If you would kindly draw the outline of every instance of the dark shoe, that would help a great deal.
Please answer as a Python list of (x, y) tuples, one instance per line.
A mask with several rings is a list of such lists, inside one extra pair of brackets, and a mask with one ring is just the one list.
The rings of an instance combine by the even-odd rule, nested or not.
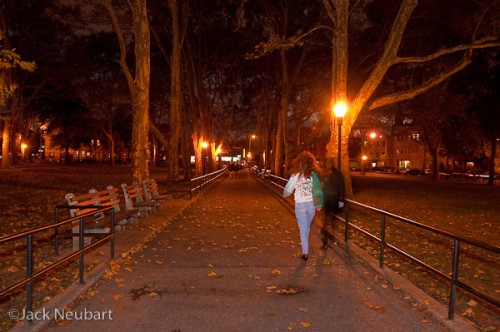
[(308, 255), (306, 254), (304, 254), (300, 257), (304, 260), (307, 261), (308, 259)]

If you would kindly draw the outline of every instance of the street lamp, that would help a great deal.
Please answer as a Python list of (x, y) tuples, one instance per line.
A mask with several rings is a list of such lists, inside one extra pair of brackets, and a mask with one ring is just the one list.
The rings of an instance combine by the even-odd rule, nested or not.
[(371, 139), (370, 160), (371, 158), (370, 165), (372, 169), (373, 167), (373, 162), (375, 159), (374, 154), (375, 156), (374, 149), (374, 141), (377, 136), (378, 135), (374, 132), (371, 132), (369, 135), (369, 136)]
[(26, 153), (27, 145), (26, 143), (22, 143), (21, 147), (22, 149), (22, 156), (25, 161), (26, 159)]
[(335, 115), (337, 119), (338, 129), (338, 169), (340, 172), (341, 168), (341, 132), (342, 122), (343, 118), (347, 111), (347, 105), (343, 102), (338, 101), (333, 108), (334, 115)]
[(249, 161), (251, 157), (251, 152), (250, 154), (251, 146), (252, 139), (254, 139), (256, 138), (256, 135), (254, 134), (252, 134), (249, 139), (249, 144), (247, 156), (247, 160)]
[(367, 159), (367, 157), (368, 156), (364, 155), (362, 157), (362, 173), (364, 177), (365, 174), (365, 163)]

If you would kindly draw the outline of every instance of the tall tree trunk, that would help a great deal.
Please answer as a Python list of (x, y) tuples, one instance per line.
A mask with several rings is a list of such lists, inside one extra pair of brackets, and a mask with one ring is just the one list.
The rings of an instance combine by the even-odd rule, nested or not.
[(489, 170), (488, 185), (494, 185), (495, 177), (495, 167), (496, 149), (497, 141), (495, 136), (494, 135), (491, 139), (491, 150), (489, 164)]
[(179, 175), (179, 144), (181, 132), (181, 108), (182, 104), (181, 85), (181, 77), (180, 73), (181, 65), (181, 46), (178, 10), (176, 0), (168, 0), (168, 4), (172, 18), (172, 44), (171, 67), (171, 87), (169, 135), (168, 160), (168, 176), (169, 180), (177, 180)]
[[(332, 69), (332, 107), (339, 101), (347, 102), (348, 110), (344, 118), (341, 130), (341, 169), (344, 179), (347, 197), (353, 197), (352, 184), (349, 171), (348, 140), (352, 127), (361, 112), (365, 109), (373, 94), (389, 69), (397, 60), (397, 54), (407, 22), (418, 3), (418, 0), (403, 0), (382, 54), (372, 71), (360, 90), (351, 101), (347, 101), (348, 55), (348, 34), (349, 0), (322, 0), (335, 29), (332, 41), (333, 54)], [(338, 153), (337, 127), (332, 127), (330, 139), (327, 149), (327, 157), (335, 158)], [(337, 123), (332, 111), (332, 124)]]
[(110, 157), (111, 165), (115, 167), (115, 142), (113, 136), (113, 125), (112, 120), (108, 119), (107, 122), (107, 130), (103, 130), (103, 131), (107, 138), (108, 144), (110, 148)]
[(10, 156), (10, 143), (11, 133), (12, 119), (11, 115), (8, 113), (4, 116), (3, 120), (4, 124), (2, 136), (3, 141), (2, 142), (2, 168), (9, 168), (11, 165)]
[(330, 140), (327, 146), (327, 157), (335, 159), (341, 158), (341, 170), (346, 190), (346, 197), (353, 197), (352, 187), (349, 168), (348, 139), (351, 127), (347, 121), (343, 121), (345, 125), (341, 127), (341, 144), (340, 142), (341, 151), (339, 152), (338, 132), (340, 124), (335, 117), (333, 110), (334, 105), (338, 102), (343, 102), (349, 105), (347, 98), (348, 57), (348, 29), (349, 7), (349, 0), (331, 0), (335, 8), (331, 7), (330, 0), (324, 0), (325, 5), (332, 21), (333, 21), (335, 28), (332, 40), (333, 51), (332, 60), (332, 92), (331, 113)]
[(199, 137), (193, 137), (194, 146), (195, 154), (195, 172), (196, 176), (198, 176), (202, 175), (204, 170), (203, 165), (204, 167), (204, 162), (203, 158), (204, 158), (203, 144), (203, 140)]
[(275, 173), (279, 176), (283, 176), (285, 171), (283, 167), (283, 153), (285, 156), (285, 160), (284, 165), (288, 165), (287, 162), (287, 128), (289, 91), (289, 85), (288, 64), (285, 53), (285, 50), (280, 50), (280, 55), (282, 71), (282, 85), (280, 105), (280, 111), (278, 117), (278, 125), (276, 135), (275, 165)]
[[(12, 72), (10, 68), (6, 68), (4, 69), (0, 68), (0, 114), (2, 118), (4, 125), (2, 132), (2, 160), (1, 164), (2, 168), (8, 168), (11, 166), (10, 153), (11, 131), (13, 119), (12, 114), (10, 107), (12, 106), (11, 99), (13, 91), (12, 76)], [(10, 44), (7, 38), (4, 42), (4, 48), (10, 49)]]
[(111, 17), (113, 26), (115, 30), (120, 46), (120, 65), (127, 80), (132, 102), (132, 144), (131, 148), (132, 152), (132, 180), (138, 182), (149, 178), (149, 167), (148, 163), (150, 154), (148, 138), (149, 128), (149, 99), (150, 77), (150, 32), (147, 11), (146, 0), (129, 0), (128, 2), (132, 15), (133, 21), (133, 25), (135, 61), (135, 78), (133, 77), (126, 60), (126, 44), (123, 32), (119, 24), (114, 8), (111, 3), (111, 0), (105, 0), (104, 3)]
[(188, 121), (186, 112), (182, 112), (181, 115), (182, 126), (181, 139), (181, 150), (183, 165), (184, 180), (190, 180), (192, 176), (191, 167), (191, 150), (190, 148), (192, 143), (188, 129), (187, 121)]
[(149, 23), (147, 13), (146, 0), (134, 0), (134, 27), (135, 41), (136, 67), (135, 87), (134, 92), (135, 96), (134, 100), (133, 131), (132, 136), (133, 148), (132, 165), (133, 179), (138, 182), (149, 178), (149, 167), (148, 163), (150, 155), (148, 136), (149, 132), (149, 99), (150, 77), (150, 36)]
[[(440, 145), (436, 146), (429, 147), (432, 159), (431, 179), (435, 181), (439, 180), (438, 160), (439, 146)], [(425, 148), (424, 150), (424, 155), (425, 153)]]
[(274, 154), (274, 173), (279, 176), (283, 175), (281, 164), (282, 166), (282, 145), (284, 133), (283, 132), (283, 122), (282, 124), (283, 118), (282, 113), (284, 112), (283, 109), (280, 109), (278, 116), (276, 133), (274, 141), (274, 147), (273, 151), (275, 151)]

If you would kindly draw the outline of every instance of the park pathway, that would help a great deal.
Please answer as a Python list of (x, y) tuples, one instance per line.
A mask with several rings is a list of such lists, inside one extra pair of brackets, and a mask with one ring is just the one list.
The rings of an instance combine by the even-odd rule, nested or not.
[(243, 171), (237, 179), (224, 179), (181, 211), (158, 233), (121, 261), (77, 301), (67, 306), (75, 315), (50, 324), (45, 330), (86, 331), (383, 331), (448, 331), (451, 327), (413, 302), (410, 297), (394, 289), (373, 271), (347, 254), (338, 246), (325, 252), (320, 250), (317, 229), (313, 227), (310, 257), (307, 262), (300, 259), (300, 243), (294, 217), (284, 203), (250, 175), (249, 171)]

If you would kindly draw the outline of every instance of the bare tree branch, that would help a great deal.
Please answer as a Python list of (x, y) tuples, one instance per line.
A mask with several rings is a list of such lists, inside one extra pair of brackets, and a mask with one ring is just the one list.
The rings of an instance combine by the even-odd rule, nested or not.
[(132, 91), (135, 89), (134, 84), (134, 80), (126, 61), (126, 45), (123, 31), (119, 23), (116, 13), (112, 4), (111, 5), (111, 0), (104, 0), (104, 4), (111, 18), (114, 29), (115, 30), (120, 47), (121, 52), (120, 53), (120, 65), (128, 83), (130, 91)]
[(471, 44), (458, 45), (454, 47), (450, 48), (442, 49), (432, 54), (426, 56), (418, 57), (398, 57), (394, 62), (394, 64), (405, 63), (421, 63), (429, 61), (445, 55), (456, 53), (462, 51), (500, 46), (500, 41), (495, 37), (488, 37), (476, 41)]
[(367, 109), (371, 110), (406, 100), (410, 100), (419, 95), (438, 85), (447, 79), (463, 69), (470, 64), (471, 61), (469, 57), (465, 57), (461, 62), (446, 71), (439, 74), (433, 78), (428, 80), (420, 86), (404, 91), (384, 96), (376, 99), (372, 102), (367, 105)]
[(151, 133), (165, 146), (169, 146), (169, 144), (167, 140), (163, 134), (161, 132), (154, 124), (151, 120), (149, 123), (149, 128)]

